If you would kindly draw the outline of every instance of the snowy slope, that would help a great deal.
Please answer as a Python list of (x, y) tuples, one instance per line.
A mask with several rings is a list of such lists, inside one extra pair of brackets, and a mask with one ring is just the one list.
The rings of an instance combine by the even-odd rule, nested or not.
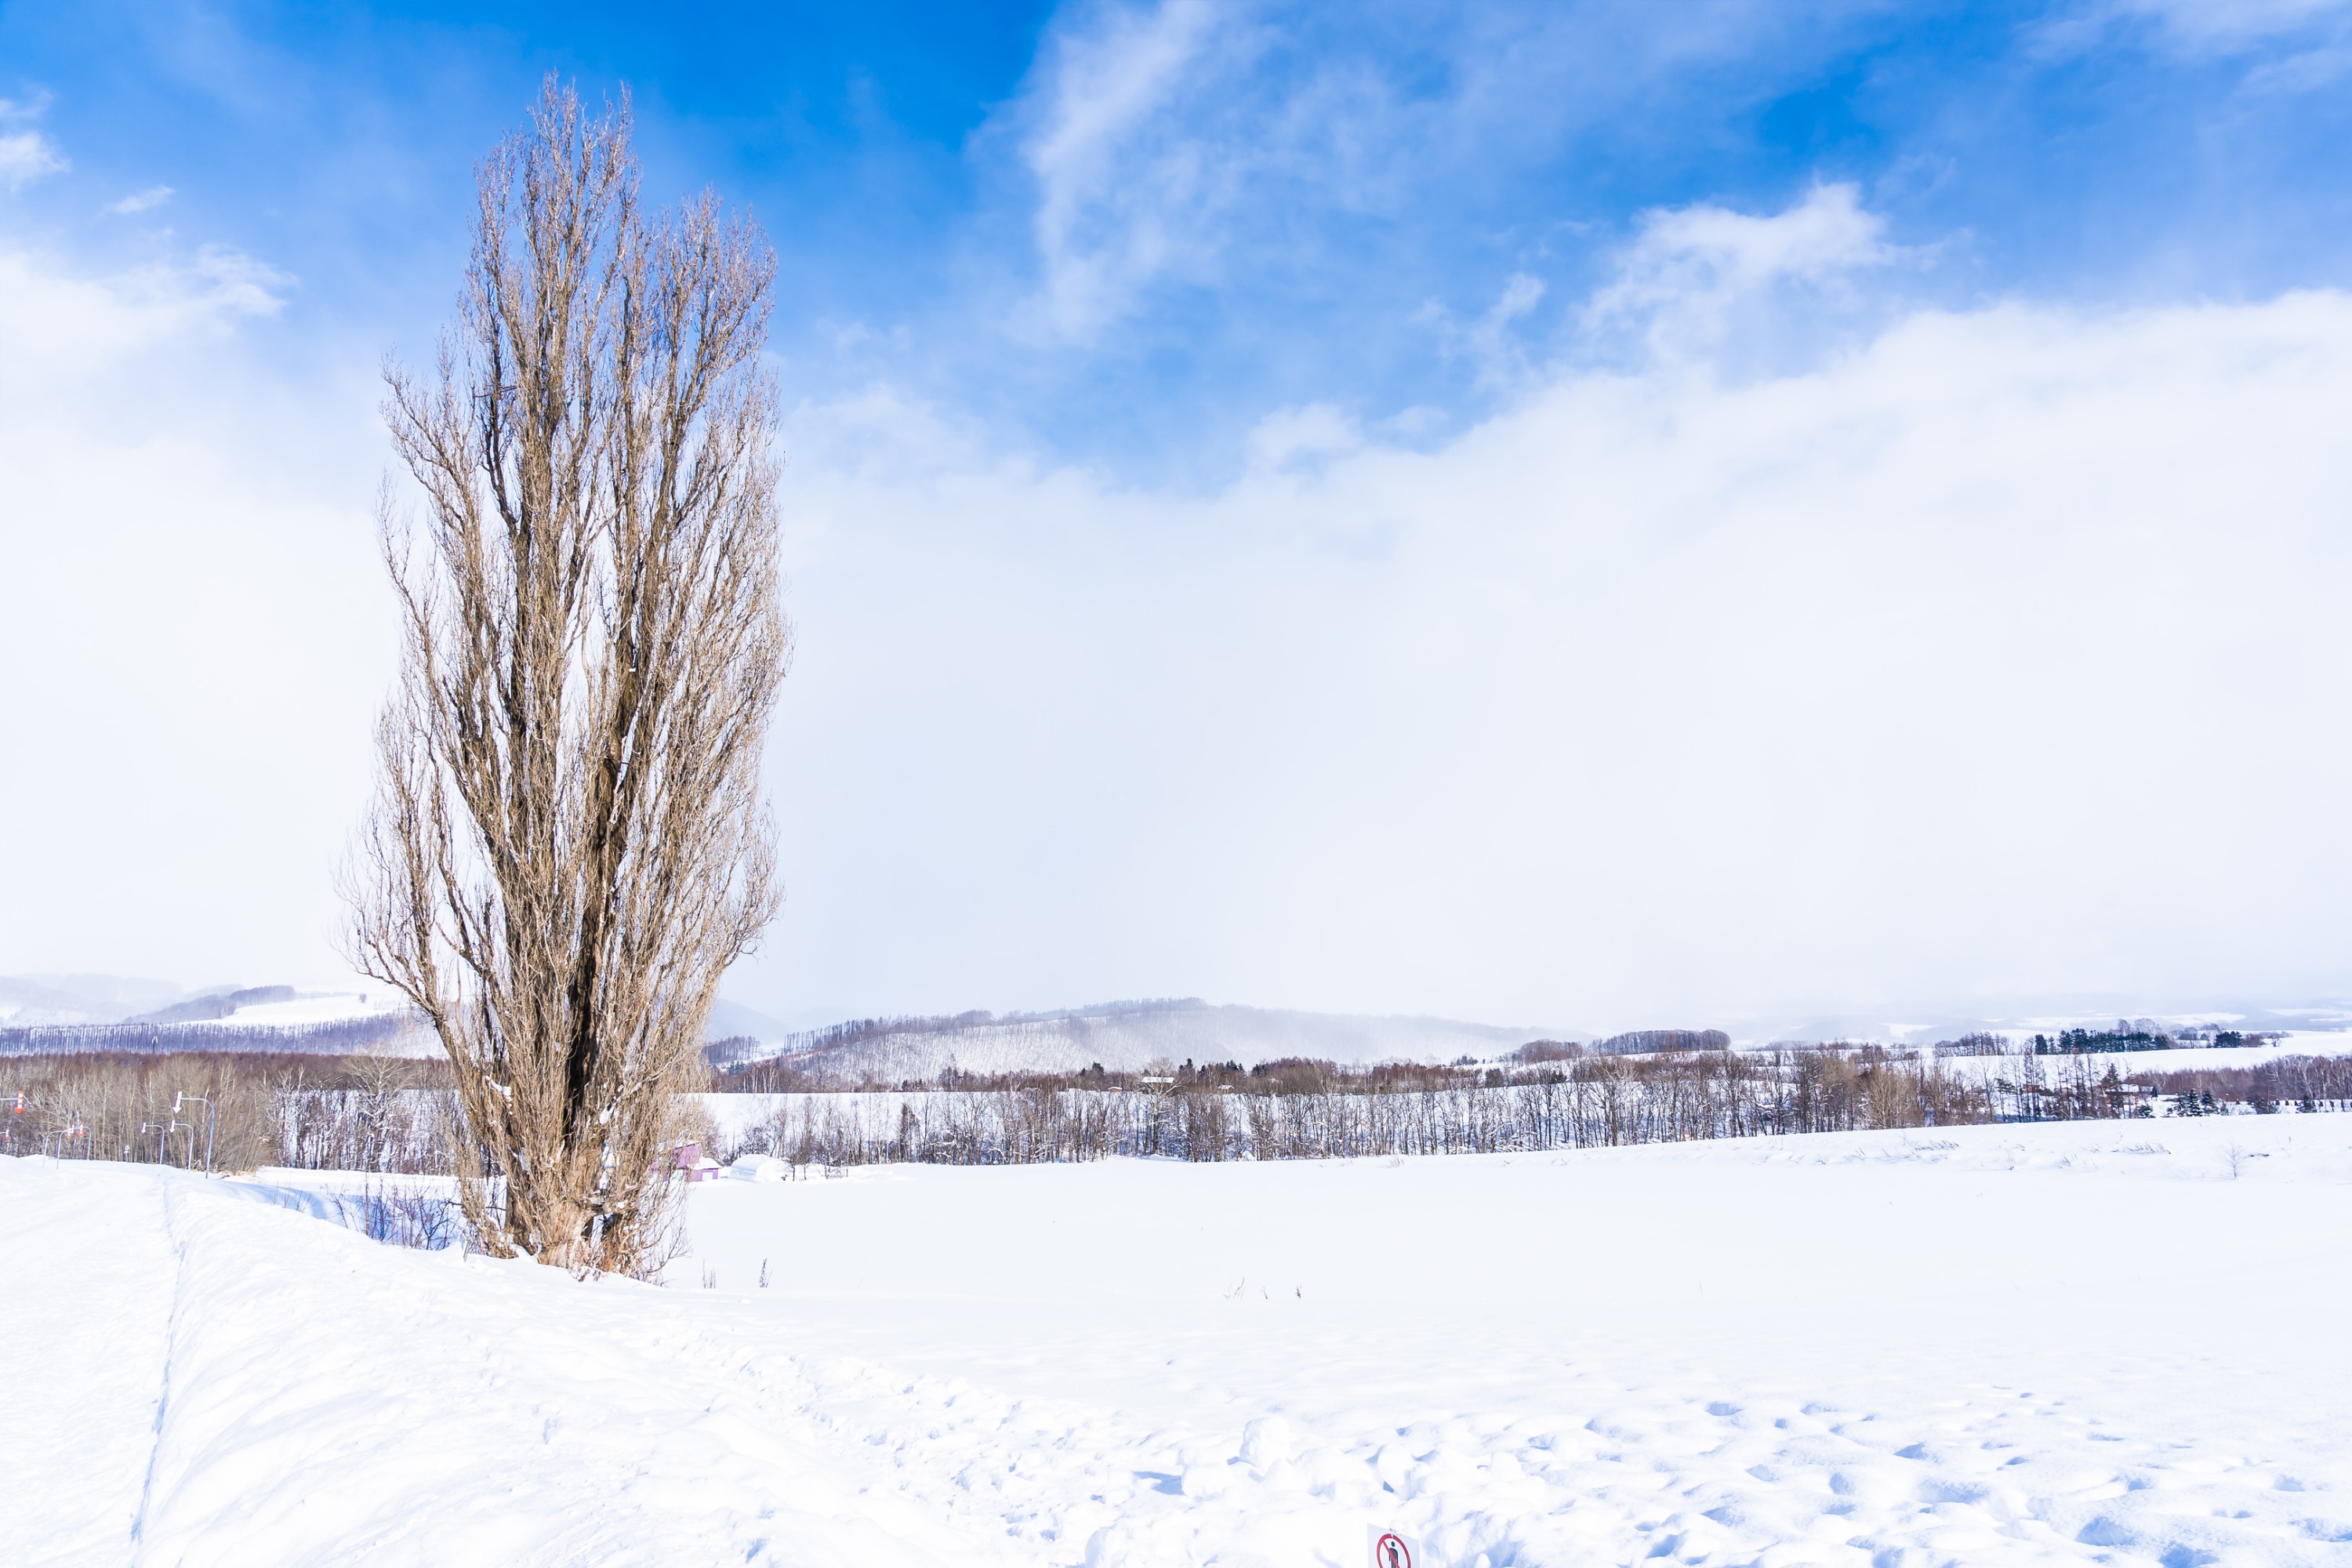
[(13, 1263), (0, 1277), (0, 1354), (11, 1410), (0, 1434), (8, 1515), (0, 1557), (13, 1563), (775, 1563), (897, 1565), (935, 1562), (950, 1541), (915, 1520), (887, 1521), (856, 1495), (864, 1480), (746, 1407), (726, 1386), (727, 1344), (647, 1287), (584, 1286), (535, 1267), (394, 1250), (269, 1204), (269, 1192), (151, 1169), (0, 1160), (0, 1239)]
[(16, 1398), (0, 1455), (34, 1563), (1358, 1563), (1371, 1522), (1423, 1535), (1441, 1568), (1628, 1563), (2342, 1564), (2352, 1561), (2352, 1377), (2340, 1352), (2352, 1117), (2286, 1115), (1732, 1142), (1530, 1157), (1284, 1164), (866, 1168), (841, 1180), (697, 1188), (688, 1254), (666, 1291), (389, 1249), (265, 1202), (272, 1194), (156, 1173), (0, 1161), (0, 1367)]
[(261, 1027), (304, 1027), (325, 1024), (380, 1018), (407, 1012), (406, 999), (381, 984), (371, 989), (325, 993), (301, 993), (289, 999), (239, 1005), (225, 1018), (189, 1021), (191, 1026), (217, 1026), (228, 1030)]
[(1385, 1060), (1447, 1061), (1465, 1055), (1487, 1059), (1545, 1034), (1544, 1030), (1419, 1017), (1344, 1016), (1182, 1002), (1110, 1005), (1048, 1016), (927, 1021), (925, 1026), (888, 1029), (837, 1037), (839, 1031), (819, 1031), (776, 1041), (772, 1051), (805, 1068), (891, 1082), (935, 1078), (944, 1068), (982, 1074), (1019, 1071), (1076, 1072), (1096, 1063), (1114, 1071), (1135, 1071), (1153, 1063), (1237, 1061), (1245, 1066), (1294, 1056), (1357, 1065)]

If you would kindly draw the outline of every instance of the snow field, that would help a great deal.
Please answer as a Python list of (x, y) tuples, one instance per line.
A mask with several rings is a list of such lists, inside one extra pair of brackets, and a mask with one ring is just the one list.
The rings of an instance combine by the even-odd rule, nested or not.
[(17, 1407), (0, 1436), (0, 1475), (26, 1478), (36, 1562), (1357, 1563), (1370, 1522), (1417, 1533), (1444, 1567), (1607, 1563), (2352, 1563), (2352, 1384), (2341, 1357), (2352, 1118), (2286, 1115), (1744, 1141), (1546, 1155), (1280, 1164), (860, 1168), (835, 1181), (708, 1184), (691, 1194), (690, 1247), (660, 1289), (383, 1247), (276, 1203), (334, 1211), (317, 1198), (152, 1171), (0, 1161), (0, 1352)]
[(770, 1294), (803, 1333), (871, 1365), (924, 1372), (972, 1413), (902, 1417), (881, 1387), (833, 1403), (846, 1436), (885, 1453), (929, 1455), (899, 1481), (919, 1506), (1009, 1521), (1051, 1562), (1129, 1563), (1353, 1562), (1368, 1521), (1417, 1532), (1445, 1564), (1632, 1563), (2352, 1562), (2347, 1374), (2332, 1352), (2348, 1270), (2327, 1243), (2352, 1177), (2352, 1119), (2285, 1117), (1744, 1141), (1528, 1157), (1193, 1167), (1141, 1163), (966, 1172), (887, 1166), (783, 1188), (722, 1184), (696, 1195), (695, 1251), (671, 1276), (749, 1287), (763, 1247), (796, 1246)]

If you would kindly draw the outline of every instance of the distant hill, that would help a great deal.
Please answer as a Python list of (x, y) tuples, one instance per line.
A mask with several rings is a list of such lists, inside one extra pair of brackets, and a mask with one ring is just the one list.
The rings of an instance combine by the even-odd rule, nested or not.
[(290, 985), (267, 985), (205, 994), (129, 1020), (139, 1023), (171, 1024), (229, 1018), (245, 1007), (295, 1002), (299, 995)]
[(1425, 1017), (1344, 1016), (1210, 1004), (1198, 999), (1117, 1002), (1051, 1013), (867, 1019), (764, 1041), (730, 1040), (713, 1050), (721, 1066), (767, 1059), (838, 1077), (891, 1081), (932, 1079), (947, 1068), (982, 1074), (1024, 1071), (1076, 1072), (1096, 1063), (1110, 1070), (1135, 1071), (1157, 1061), (1236, 1061), (1244, 1066), (1286, 1058), (1308, 1058), (1357, 1065), (1392, 1059), (1446, 1062), (1465, 1056), (1488, 1059), (1546, 1034), (1543, 1030)]
[(54, 1052), (281, 1051), (340, 1053), (364, 1050), (424, 1055), (435, 1047), (402, 998), (381, 984), (369, 990), (301, 991), (286, 984), (213, 988), (192, 994), (172, 984), (102, 975), (0, 977), (0, 1055)]
[(706, 1038), (715, 1040), (747, 1037), (766, 1040), (782, 1039), (793, 1032), (789, 1025), (747, 1005), (723, 997), (714, 1002), (706, 1025)]
[(111, 1024), (175, 1003), (189, 995), (185, 986), (168, 982), (104, 974), (37, 974), (0, 977), (0, 1025), (31, 1026)]

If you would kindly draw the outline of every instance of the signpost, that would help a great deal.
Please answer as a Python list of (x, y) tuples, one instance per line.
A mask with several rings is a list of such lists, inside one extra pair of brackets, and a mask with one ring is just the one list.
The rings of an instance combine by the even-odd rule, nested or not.
[(1399, 1532), (1374, 1527), (1367, 1527), (1371, 1568), (1430, 1568), (1418, 1542)]

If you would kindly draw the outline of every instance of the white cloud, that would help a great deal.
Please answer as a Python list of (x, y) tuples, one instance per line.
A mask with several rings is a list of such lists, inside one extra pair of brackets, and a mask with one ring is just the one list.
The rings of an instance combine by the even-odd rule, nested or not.
[(1884, 239), (1884, 220), (1862, 208), (1855, 185), (1821, 183), (1791, 207), (1777, 215), (1755, 216), (1706, 204), (1644, 214), (1636, 237), (1621, 258), (1615, 279), (1595, 295), (1585, 314), (1588, 329), (1602, 334), (1629, 330), (1639, 331), (1654, 353), (1685, 355), (1696, 352), (1721, 353), (1725, 339), (1747, 315), (1781, 310), (1790, 288), (1818, 295), (1836, 292), (1858, 271), (1884, 267), (1906, 254)]
[(159, 971), (191, 983), (242, 976), (331, 974), (334, 908), (327, 878), (365, 792), (365, 728), (387, 673), (388, 631), (366, 506), (382, 458), (367, 345), (355, 346), (350, 379), (287, 378), (257, 360), (246, 324), (273, 309), (285, 279), (247, 258), (219, 250), (110, 277), (89, 274), (56, 257), (0, 250), (0, 816), (16, 824), (0, 876), (14, 895), (0, 913), (0, 967)]
[(1155, 120), (1202, 65), (1220, 17), (1205, 0), (1164, 0), (1154, 9), (1108, 6), (1090, 17), (1092, 26), (1064, 26), (1052, 37), (1034, 110), (1037, 122), (1025, 142), (1025, 158), (1039, 188), (1034, 231), (1045, 275), (1045, 310), (1052, 331), (1080, 339), (1122, 310), (1132, 293), (1199, 244), (1198, 225), (1221, 195), (1222, 173), (1203, 147), (1155, 127)]
[(45, 93), (27, 100), (0, 99), (0, 189), (14, 191), (48, 174), (65, 170), (70, 163), (53, 141), (32, 124), (47, 110), (48, 100)]
[(293, 279), (253, 258), (223, 247), (206, 247), (183, 260), (152, 264), (104, 278), (81, 275), (50, 258), (22, 250), (0, 251), (0, 397), (38, 401), (108, 371), (125, 358), (184, 337), (218, 331), (239, 318), (275, 314)]
[(108, 205), (107, 212), (117, 215), (133, 215), (150, 210), (169, 201), (175, 193), (171, 186), (159, 184), (126, 196)]
[(1757, 216), (1706, 205), (1654, 212), (1644, 216), (1640, 238), (1626, 259), (1627, 277), (1616, 292), (1682, 290), (1696, 278), (1714, 289), (1751, 288), (1782, 279), (1813, 281), (1886, 261), (1895, 253), (1883, 241), (1884, 221), (1860, 209), (1857, 188), (1849, 183), (1814, 185), (1801, 203), (1777, 216)]
[(1281, 470), (1305, 461), (1326, 459), (1359, 449), (1364, 445), (1363, 436), (1354, 420), (1334, 405), (1318, 403), (1275, 412), (1263, 418), (1248, 436), (1247, 446), (1253, 468), (1265, 471)]
[[(294, 277), (231, 248), (205, 245), (184, 268), (160, 274), (195, 314), (273, 316), (284, 304), (283, 292), (296, 284)], [(177, 287), (183, 279), (194, 286), (183, 289)]]
[[(2103, 317), (2021, 307), (1909, 316), (1826, 366), (1738, 381), (1654, 369), (1559, 375), (1524, 403), (1432, 453), (1370, 447), (1335, 410), (1300, 409), (1260, 426), (1258, 470), (1204, 498), (1128, 490), (1077, 473), (832, 462), (826, 443), (800, 443), (789, 491), (802, 653), (778, 752), (794, 899), (772, 952), (777, 994), (855, 1005), (948, 1007), (1171, 994), (1576, 1025), (1717, 1018), (1761, 1007), (2115, 990), (2147, 996), (2345, 990), (2352, 949), (2352, 744), (2336, 721), (2351, 677), (2352, 479), (2330, 420), (2352, 397), (2352, 297), (2322, 294)], [(1697, 225), (1730, 267), (1803, 270), (1873, 254), (1870, 226), (1846, 222), (1814, 242)]]
[[(1024, 1005), (1165, 994), (1575, 1026), (1706, 1023), (1767, 1007), (2080, 991), (2280, 996), (2352, 989), (2352, 742), (2337, 721), (2352, 673), (2352, 484), (2334, 425), (2352, 397), (2352, 296), (2101, 315), (2017, 306), (1892, 320), (1828, 362), (1728, 377), (1696, 332), (1616, 368), (1529, 371), (1515, 405), (1432, 450), (1398, 450), (1329, 405), (1285, 409), (1257, 423), (1247, 473), (1213, 494), (1150, 490), (1006, 458), (964, 422), (881, 387), (789, 422), (785, 498), (800, 647), (772, 763), (793, 899), (761, 963), (779, 1002), (883, 1010)], [(8, 862), (0, 970), (121, 966), (202, 975), (322, 952), (334, 914), (326, 877), (365, 786), (367, 722), (384, 687), (386, 638), (363, 509), (381, 458), (361, 351), (356, 385), (266, 385), (239, 358), (240, 325), (277, 307), (287, 280), (228, 252), (110, 279), (0, 251), (0, 536), (12, 567), (1, 647), (0, 818), (40, 825)], [(1728, 319), (1898, 258), (1873, 217), (1832, 186), (1780, 215), (1657, 214), (1628, 249), (1612, 310), (1644, 327), (1696, 300)]]
[(17, 189), (49, 174), (65, 170), (69, 164), (54, 142), (42, 132), (29, 130), (0, 133), (0, 188)]
[[(1376, 295), (1396, 280), (1363, 275), (1362, 226), (1477, 224), (1450, 204), (1452, 189), (1483, 190), (1549, 164), (1591, 128), (1657, 112), (1682, 76), (1730, 59), (1822, 50), (1844, 24), (1766, 5), (1714, 7), (1699, 24), (1685, 7), (1307, 7), (1276, 0), (1106, 0), (1067, 7), (1050, 29), (1031, 77), (980, 142), (1016, 148), (1034, 204), (1028, 215), (1040, 277), (1019, 322), (1032, 336), (1085, 345), (1145, 308), (1154, 291), (1218, 288), (1246, 273), (1260, 291), (1276, 283), (1311, 293), (1344, 283)], [(1488, 237), (1508, 246), (1512, 268), (1533, 273), (1568, 216), (1538, 203)]]

